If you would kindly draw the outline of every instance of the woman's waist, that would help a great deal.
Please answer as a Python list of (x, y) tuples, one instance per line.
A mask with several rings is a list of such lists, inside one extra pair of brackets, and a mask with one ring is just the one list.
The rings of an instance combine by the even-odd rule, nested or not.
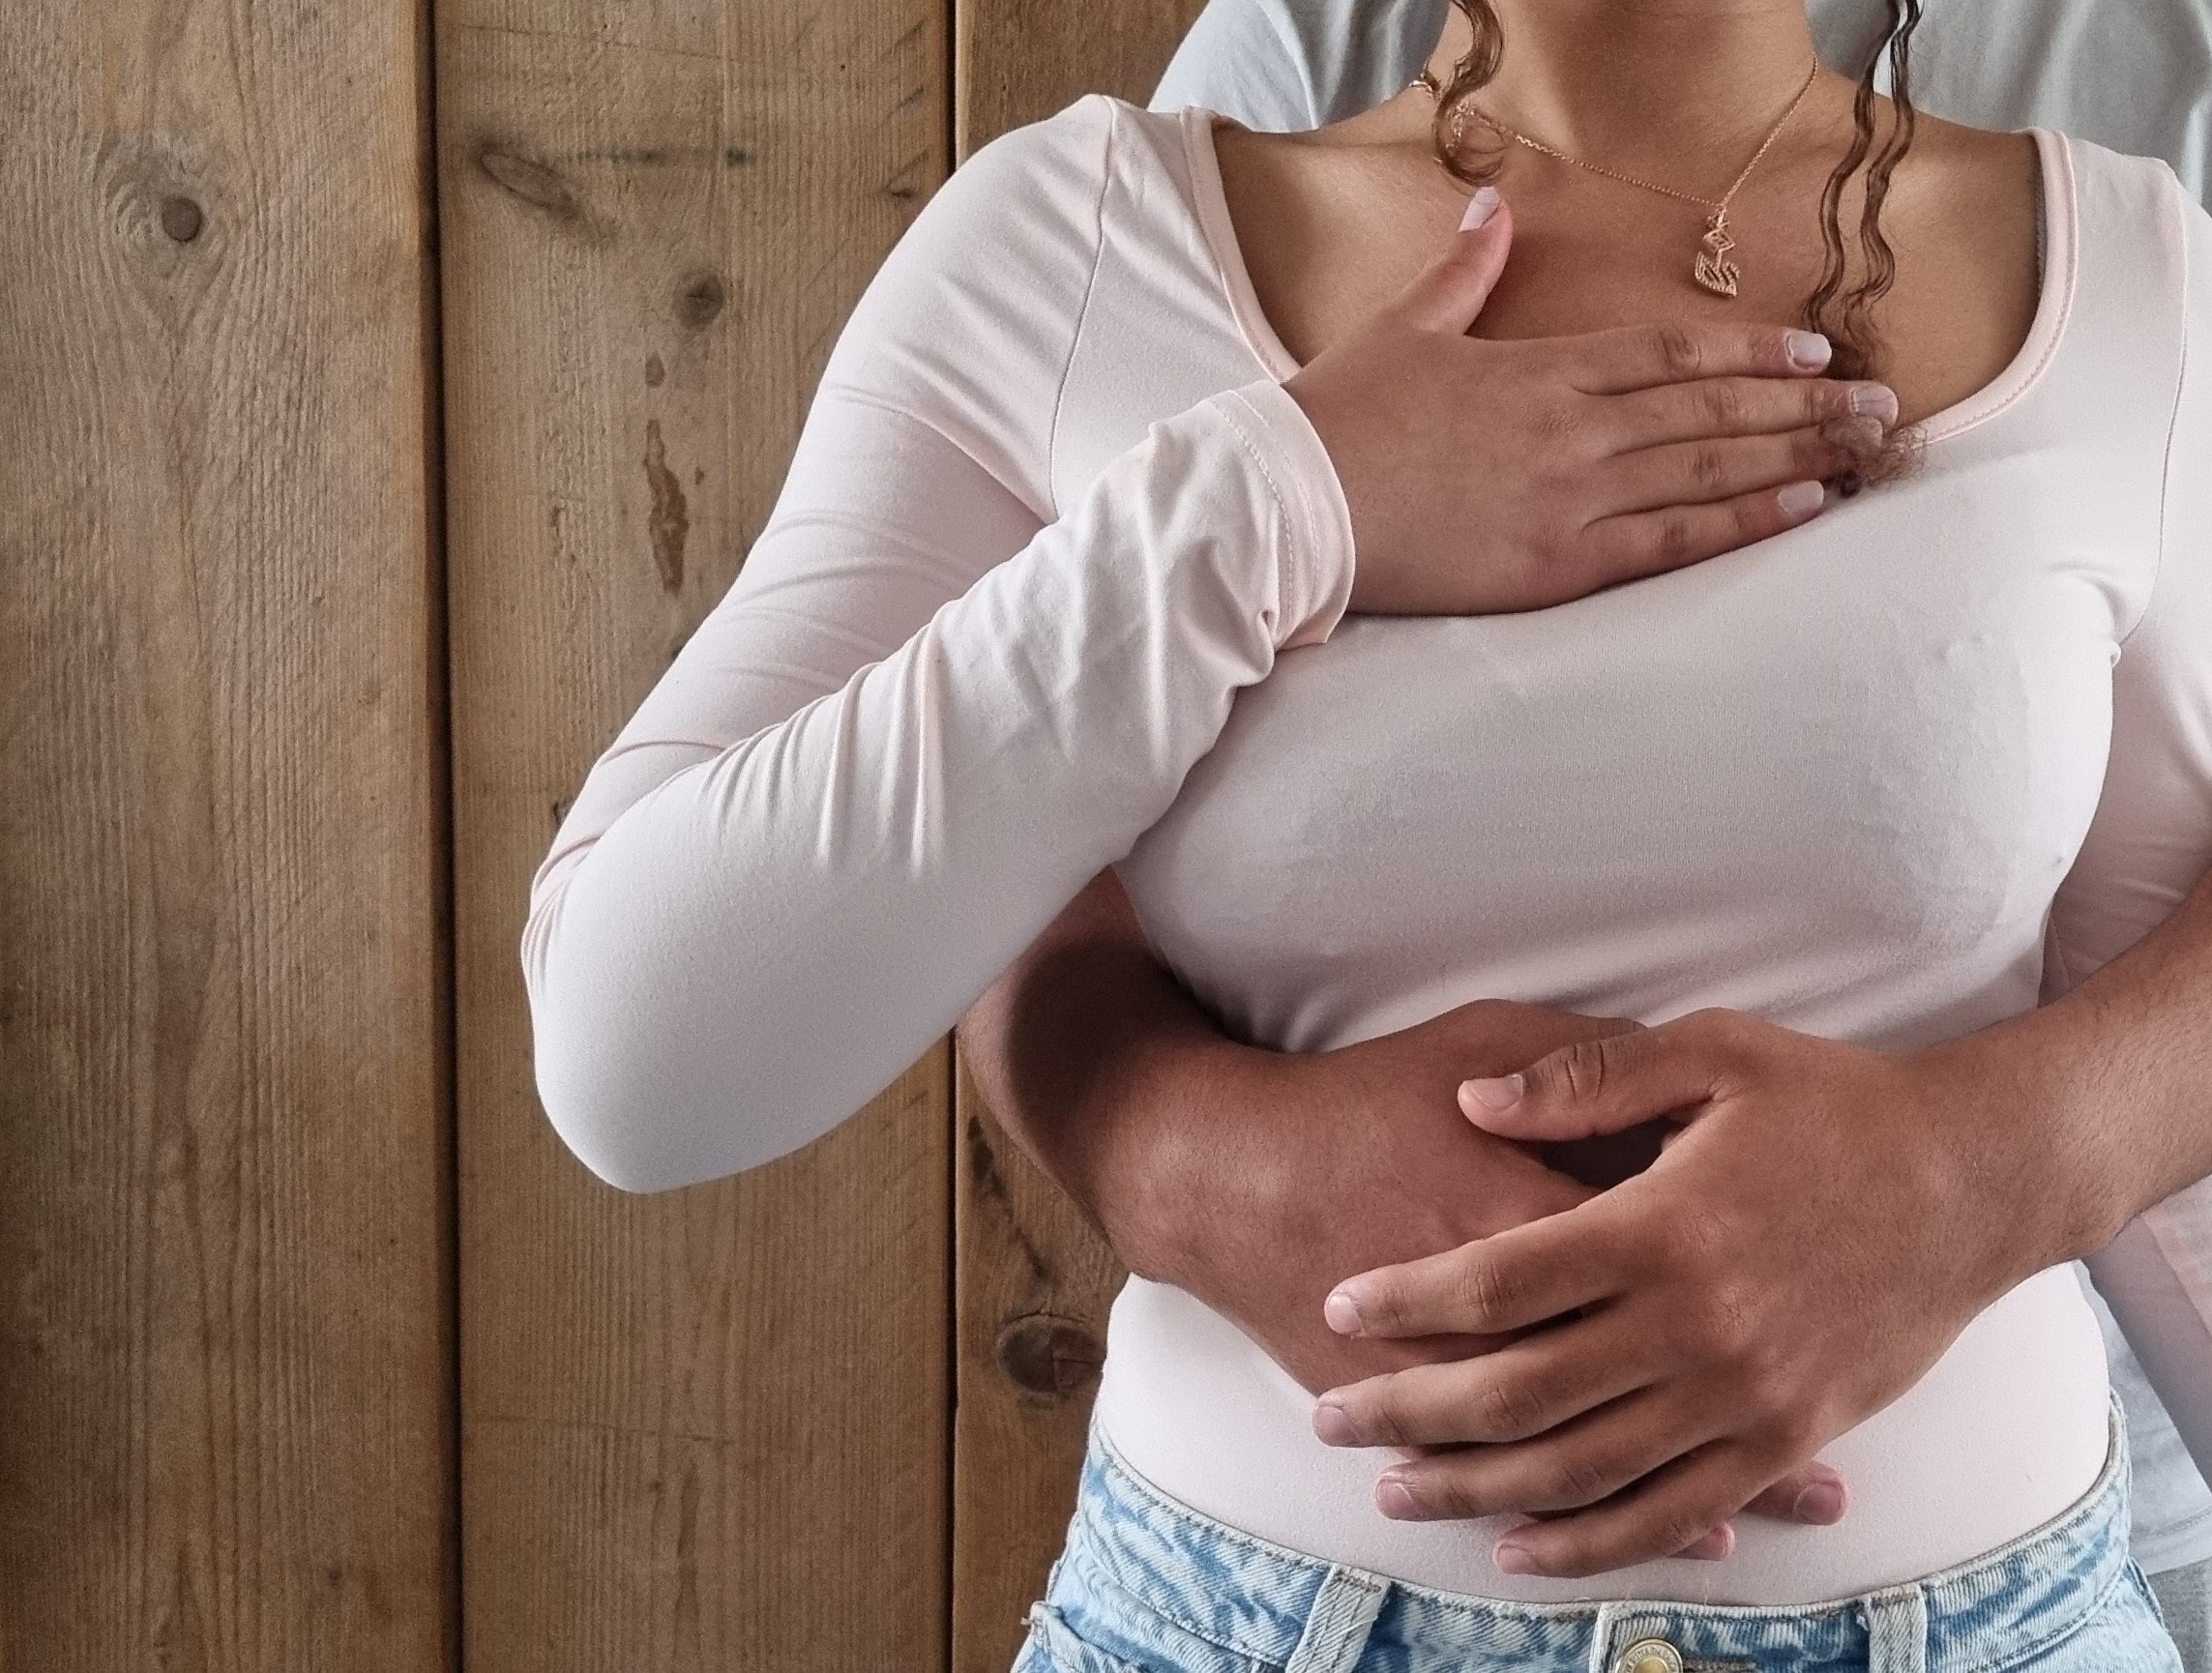
[(1833, 1528), (1803, 1528), (1750, 1515), (1737, 1518), (1737, 1551), (1724, 1563), (1664, 1561), (1579, 1581), (1547, 1581), (1499, 1573), (1488, 1554), (1508, 1521), (1408, 1523), (1384, 1518), (1371, 1502), (1373, 1480), (1396, 1453), (1324, 1447), (1311, 1432), (1311, 1396), (1231, 1323), (1182, 1292), (1133, 1277), (1115, 1304), (1097, 1415), (1101, 1432), (1138, 1476), (1159, 1491), (1216, 1520), (1291, 1550), (1419, 1586), (1487, 1598), (1533, 1601), (1630, 1598), (1787, 1605), (1856, 1595), (1955, 1567), (2051, 1520), (2088, 1489), (2106, 1461), (2109, 1391), (2103, 1340), (2071, 1268), (2042, 1273), (1985, 1311), (1911, 1391), (1822, 1451), (1851, 1481), (1851, 1514)]

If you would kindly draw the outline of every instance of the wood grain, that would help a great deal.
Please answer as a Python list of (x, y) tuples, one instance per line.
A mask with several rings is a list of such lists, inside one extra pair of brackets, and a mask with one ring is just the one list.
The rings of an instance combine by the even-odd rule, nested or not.
[[(956, 1378), (952, 1655), (953, 1673), (1003, 1673), (1019, 1647), (1026, 1604), (1040, 1595), (1072, 1510), (1110, 1303), (1125, 1274), (1087, 1221), (999, 1130), (967, 1074), (959, 1078), (959, 1166), (956, 1178)], [(1009, 128), (1047, 116), (1087, 91), (1106, 91), (1142, 104), (1202, 0), (1116, 0), (1106, 6), (1068, 6), (1049, 0), (957, 0), (957, 140), (962, 157)]]
[(1047, 1569), (1062, 1545), (1075, 1496), (1089, 1415), (1103, 1358), (1107, 1309), (1124, 1275), (1110, 1250), (1048, 1180), (1004, 1136), (964, 1070), (959, 1080), (959, 1167), (956, 1188), (957, 1371), (959, 1397), (955, 1413), (952, 1662), (956, 1673), (1004, 1673), (1020, 1646), (1027, 1604), (1042, 1594)]
[(0, 1204), (0, 1662), (44, 1673), (151, 1668), (216, 1673), (434, 1673), (454, 1653), (453, 1472), (448, 1425), (445, 963), (426, 199), (419, 9), (404, 3), (206, 8), (133, 0), (55, 0), (0, 11), (8, 231), (0, 246), (0, 1066), (8, 1160)]
[(627, 1197), (596, 1182), (561, 1145), (535, 1101), (516, 950), (528, 880), (583, 772), (730, 579), (767, 512), (822, 361), (851, 301), (948, 165), (947, 45), (941, 0), (735, 0), (717, 6), (443, 0), (437, 10), (454, 677), (466, 1659), (470, 1673), (942, 1668), (946, 1636), (950, 1065), (940, 1046), (864, 1114), (802, 1154), (748, 1176), (654, 1197)]
[(988, 139), (1012, 128), (1048, 116), (1085, 93), (1104, 91), (1144, 105), (1182, 35), (1203, 8), (1203, 0), (1112, 0), (1106, 4), (1071, 4), (1066, 0), (955, 0), (957, 82), (956, 155), (963, 159)]

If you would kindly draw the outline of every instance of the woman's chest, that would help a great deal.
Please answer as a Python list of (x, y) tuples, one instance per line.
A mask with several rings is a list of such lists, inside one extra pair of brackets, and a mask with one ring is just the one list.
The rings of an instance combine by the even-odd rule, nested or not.
[(1502, 618), (1347, 619), (1327, 644), (1284, 655), (1268, 680), (1241, 694), (1220, 742), (1120, 869), (1158, 948), (1197, 990), (1256, 1037), (1311, 1047), (1369, 1017), (1404, 1021), (1483, 993), (1639, 1015), (1723, 1002), (1783, 1014), (1848, 989), (1863, 1002), (1893, 974), (1955, 972), (1966, 985), (2028, 954), (2098, 802), (2109, 731), (2110, 668), (2149, 548), (2050, 461), (1996, 455), (1862, 496), (1793, 534), (1686, 571), (1548, 610)]

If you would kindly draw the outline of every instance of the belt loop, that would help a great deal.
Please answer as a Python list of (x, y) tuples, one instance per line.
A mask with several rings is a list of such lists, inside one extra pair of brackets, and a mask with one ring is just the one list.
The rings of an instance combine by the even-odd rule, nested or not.
[(1631, 1605), (1618, 1600), (1600, 1602), (1593, 1625), (1593, 1635), (1588, 1664), (1588, 1673), (1609, 1673), (1615, 1629), (1623, 1618), (1631, 1612)]
[(1869, 1655), (1870, 1673), (1928, 1673), (1929, 1612), (1925, 1589), (1916, 1585), (1870, 1598), (1865, 1606), (1870, 1640)]
[(1284, 1673), (1351, 1673), (1365, 1648), (1368, 1636), (1390, 1589), (1388, 1581), (1353, 1569), (1332, 1565), (1317, 1593)]

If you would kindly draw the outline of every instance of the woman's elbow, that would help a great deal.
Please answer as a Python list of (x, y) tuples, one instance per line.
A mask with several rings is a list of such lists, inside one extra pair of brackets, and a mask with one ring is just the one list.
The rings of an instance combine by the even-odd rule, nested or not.
[(767, 1132), (744, 1118), (756, 1091), (741, 1063), (729, 1061), (743, 1043), (687, 1021), (682, 1005), (648, 982), (610, 983), (592, 976), (594, 968), (546, 948), (526, 961), (534, 1047), (534, 1071), (541, 1104), (561, 1142), (600, 1180), (629, 1193), (654, 1193), (726, 1176), (764, 1162), (778, 1153)]
[(609, 1041), (596, 1029), (549, 1025), (540, 1019), (535, 1067), (540, 1101), (553, 1130), (572, 1154), (599, 1180), (625, 1192), (642, 1194), (668, 1190), (734, 1170), (699, 1168), (699, 1133), (672, 1115), (670, 1102), (656, 1095), (653, 1080), (619, 1041)]

